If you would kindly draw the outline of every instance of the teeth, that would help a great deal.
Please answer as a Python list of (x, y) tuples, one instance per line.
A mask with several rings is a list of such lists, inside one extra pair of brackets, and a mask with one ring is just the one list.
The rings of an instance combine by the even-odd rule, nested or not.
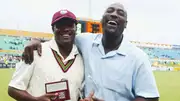
[(108, 24), (118, 25), (117, 24), (115, 21), (108, 21)]
[(71, 35), (67, 34), (63, 34), (64, 37), (69, 37)]

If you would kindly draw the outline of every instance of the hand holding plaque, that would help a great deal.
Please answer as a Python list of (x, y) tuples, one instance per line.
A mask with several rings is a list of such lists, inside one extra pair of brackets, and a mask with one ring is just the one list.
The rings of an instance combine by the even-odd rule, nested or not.
[(62, 81), (54, 82), (46, 83), (45, 86), (47, 95), (48, 94), (57, 93), (58, 95), (58, 96), (50, 99), (53, 101), (59, 101), (70, 100), (70, 94), (69, 89), (68, 80), (60, 80)]
[(50, 101), (52, 97), (53, 98), (54, 98), (58, 96), (55, 92), (55, 94), (53, 93), (51, 94), (45, 94), (39, 97), (34, 98), (37, 99), (34, 101)]

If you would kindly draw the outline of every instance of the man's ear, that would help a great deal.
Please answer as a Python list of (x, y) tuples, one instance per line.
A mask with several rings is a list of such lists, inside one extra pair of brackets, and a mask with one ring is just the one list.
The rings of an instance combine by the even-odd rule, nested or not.
[(127, 28), (127, 25), (128, 21), (125, 21), (124, 28)]
[(54, 33), (54, 26), (52, 26), (52, 30)]
[(74, 24), (75, 27), (75, 31), (77, 31), (77, 24)]

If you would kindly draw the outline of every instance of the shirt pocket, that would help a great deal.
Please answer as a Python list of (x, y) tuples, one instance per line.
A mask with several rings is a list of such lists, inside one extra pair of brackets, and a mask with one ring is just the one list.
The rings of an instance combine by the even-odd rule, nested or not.
[(110, 76), (105, 76), (107, 77), (103, 79), (103, 87), (105, 91), (110, 93), (111, 94), (116, 98), (124, 98), (126, 99), (132, 96), (131, 89), (131, 87), (129, 87), (129, 84), (127, 84), (126, 80), (121, 78), (115, 77), (112, 75), (108, 75)]
[(124, 83), (116, 80), (108, 79), (110, 80), (106, 79), (103, 81), (103, 84), (104, 88), (109, 90), (113, 92), (125, 94), (128, 90), (128, 89)]

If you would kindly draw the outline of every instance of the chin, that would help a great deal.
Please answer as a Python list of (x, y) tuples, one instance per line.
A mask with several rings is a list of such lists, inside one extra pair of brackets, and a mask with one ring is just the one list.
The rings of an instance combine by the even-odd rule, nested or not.
[(107, 29), (106, 28), (105, 33), (109, 34), (113, 34), (117, 33), (117, 30), (113, 29)]
[(63, 42), (63, 44), (70, 44), (72, 43), (68, 41), (64, 41), (66, 42)]
[(68, 45), (73, 44), (73, 42), (71, 41), (64, 41), (63, 44)]

